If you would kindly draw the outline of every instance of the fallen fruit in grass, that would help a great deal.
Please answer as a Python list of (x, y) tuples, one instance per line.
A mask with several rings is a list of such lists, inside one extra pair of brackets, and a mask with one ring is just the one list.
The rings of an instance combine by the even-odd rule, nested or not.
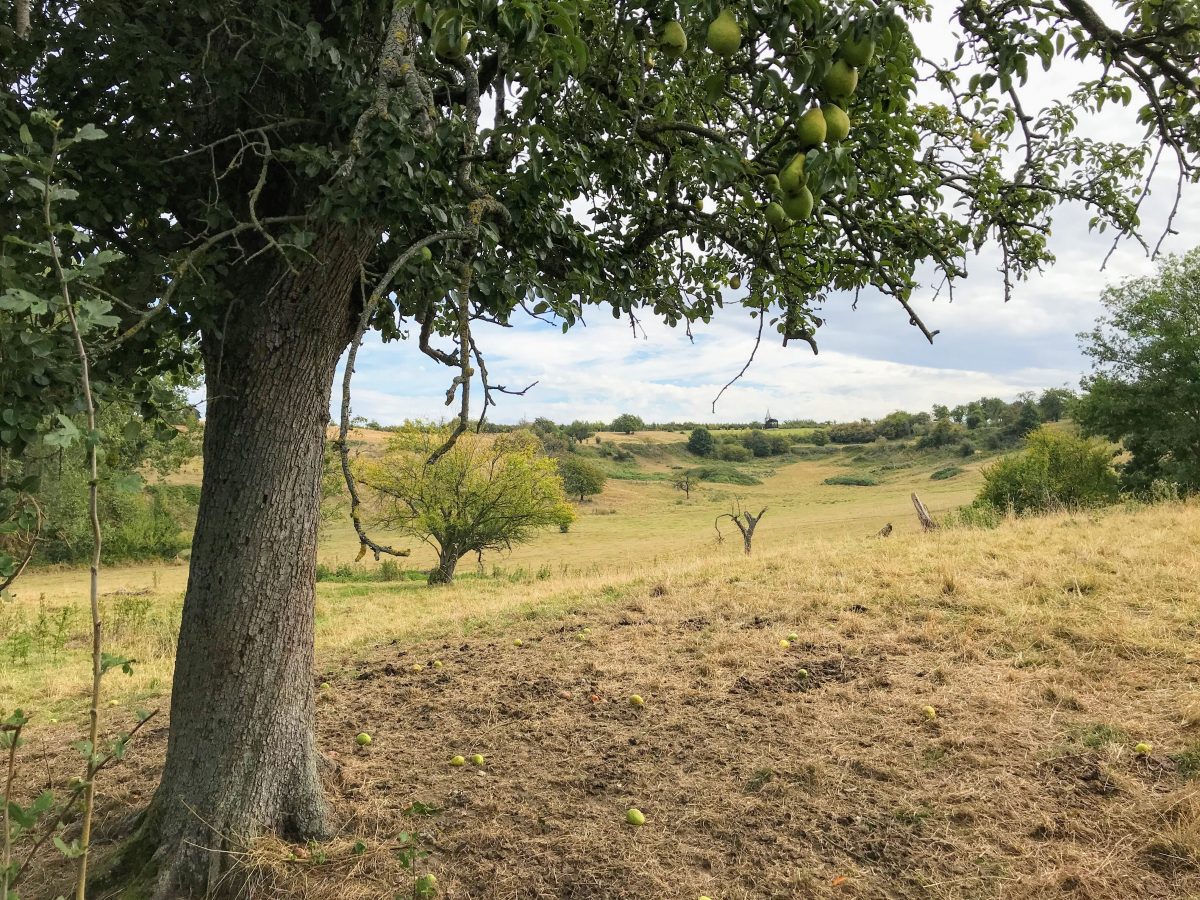
[(937, 718), (937, 711), (932, 705), (927, 705), (922, 708), (922, 712), (926, 719), (931, 720)]
[(1136, 752), (1141, 755), (1150, 755), (1153, 749), (1151, 744), (1147, 742), (1139, 742), (1135, 747)]
[(465, 758), (461, 755), (455, 755), (450, 759), (449, 764), (454, 767), (460, 767), (464, 766), (466, 762)]
[(413, 664), (411, 669), (414, 673), (418, 673), (423, 671), (423, 665), (419, 664)]
[(801, 680), (806, 680), (809, 676), (809, 672), (805, 669), (799, 669), (798, 675)]
[(798, 640), (798, 634), (792, 631), (787, 637), (788, 640), (793, 642)]
[(786, 639), (780, 639), (779, 644), (780, 648), (785, 649), (790, 648), (790, 642)]
[(638, 808), (630, 808), (626, 814), (626, 820), (628, 824), (635, 826), (641, 826), (645, 824), (645, 815)]
[(443, 662), (440, 660), (435, 660), (432, 665), (435, 669), (439, 669), (443, 668)]
[(113, 699), (109, 701), (109, 706), (115, 706), (119, 705), (119, 701), (115, 699)]
[(472, 765), (479, 766), (483, 766), (485, 763), (485, 757), (481, 754), (475, 754), (470, 757), (470, 761)]
[(513, 641), (514, 646), (520, 647), (524, 644), (523, 643), (522, 639), (518, 638)]
[(327, 691), (331, 689), (331, 686), (329, 682), (323, 682), (320, 686), (320, 690)]
[(366, 746), (372, 743), (372, 738), (367, 732), (361, 732), (355, 737), (356, 743), (360, 746)]
[(635, 694), (629, 697), (629, 702), (631, 706), (639, 708), (645, 706), (645, 700), (639, 695)]
[(421, 876), (416, 879), (416, 892), (419, 897), (429, 897), (433, 896), (437, 888), (437, 879), (431, 872)]

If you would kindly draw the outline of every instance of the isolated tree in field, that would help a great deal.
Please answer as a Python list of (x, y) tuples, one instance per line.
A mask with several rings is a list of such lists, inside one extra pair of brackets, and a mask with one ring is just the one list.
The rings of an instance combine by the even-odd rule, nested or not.
[(609, 430), (619, 433), (630, 434), (646, 428), (645, 424), (641, 418), (635, 415), (626, 413), (620, 415), (611, 422)]
[[(707, 0), (676, 13), (663, 7), (586, 0), (493, 2), (215, 3), (160, 5), (97, 0), (82, 4), (32, 4), (27, 39), (0, 25), (0, 156), (19, 165), (51, 136), (32, 111), (49, 108), (68, 133), (93, 123), (109, 135), (74, 163), (64, 214), (73, 227), (66, 252), (79, 262), (103, 253), (112, 264), (79, 277), (89, 303), (114, 299), (96, 379), (138, 387), (146, 375), (204, 362), (207, 398), (204, 476), (171, 697), (171, 732), (161, 785), (114, 877), (148, 864), (161, 890), (202, 895), (222, 881), (237, 843), (269, 830), (299, 841), (327, 833), (313, 733), (313, 585), (323, 449), (335, 366), (349, 347), (341, 408), (347, 421), (358, 344), (368, 328), (390, 341), (407, 337), (448, 370), (459, 435), (507, 389), (487, 366), (475, 322), (510, 323), (522, 310), (570, 328), (591, 304), (637, 325), (647, 315), (677, 325), (708, 321), (723, 307), (719, 285), (742, 279), (744, 311), (783, 341), (814, 345), (826, 292), (871, 287), (898, 302), (898, 321), (934, 336), (908, 301), (931, 272), (958, 282), (974, 249), (998, 245), (1008, 285), (1051, 260), (1045, 240), (1056, 203), (1085, 202), (1098, 223), (1123, 233), (1136, 226), (1135, 196), (1156, 149), (1134, 128), (1131, 147), (1080, 139), (1071, 130), (1100, 104), (1133, 101), (1143, 125), (1189, 177), (1198, 155), (1195, 5), (1117, 0), (1123, 27), (1116, 31), (1083, 0), (1020, 0), (999, 6), (962, 0), (953, 11), (961, 59), (939, 63), (918, 51), (907, 18), (928, 18), (927, 7), (769, 1), (736, 10), (738, 38), (710, 53), (705, 34), (721, 8)], [(0, 181), (4, 308), (0, 348), (10, 349), (14, 332), (39, 334), (42, 309), (13, 290), (12, 272), (38, 272), (42, 197), (19, 172)], [(5, 453), (55, 420), (51, 397), (72, 363), (57, 353), (4, 388), (21, 397), (20, 427), (0, 429)], [(1025, 90), (1027, 69), (1076, 57), (1102, 61), (1106, 73), (1040, 110)], [(387, 552), (366, 533), (353, 496), (352, 515), (365, 551)]]
[(363, 462), (357, 474), (360, 481), (377, 495), (381, 511), (375, 521), (380, 527), (424, 541), (435, 549), (439, 560), (428, 576), (430, 585), (452, 583), (459, 560), (468, 554), (507, 550), (531, 539), (541, 527), (571, 523), (575, 515), (567, 502), (555, 460), (541, 454), (539, 441), (532, 433), (518, 431), (493, 437), (464, 435), (433, 464), (428, 461), (432, 452), (445, 441), (445, 431), (415, 430), (399, 435), (382, 458)]
[(1086, 432), (1121, 443), (1131, 456), (1122, 465), (1123, 478), (1131, 489), (1144, 490), (1156, 479), (1173, 482), (1188, 491), (1200, 490), (1200, 248), (1162, 261), (1155, 276), (1128, 280), (1107, 290), (1103, 297), (1105, 312), (1092, 331), (1081, 335), (1083, 350), (1092, 359), (1093, 371), (1083, 382), (1086, 393), (1075, 406), (1073, 415)]
[(717, 516), (714, 522), (714, 527), (717, 533), (717, 543), (723, 543), (723, 536), (720, 530), (720, 524), (722, 520), (729, 519), (737, 528), (743, 539), (743, 548), (746, 555), (751, 555), (753, 539), (756, 527), (767, 511), (766, 507), (762, 508), (758, 514), (754, 515), (748, 510), (743, 510), (739, 501), (732, 511)]
[(601, 493), (608, 477), (602, 468), (596, 463), (588, 458), (576, 455), (568, 455), (558, 459), (558, 467), (568, 496), (577, 497), (581, 503), (586, 497)]
[(691, 431), (686, 445), (689, 452), (697, 456), (709, 457), (714, 455), (716, 448), (715, 442), (711, 433), (707, 428), (697, 427)]
[(686, 471), (677, 474), (673, 482), (674, 487), (685, 494), (685, 499), (690, 499), (690, 494), (692, 490), (696, 489), (700, 480), (698, 474), (692, 471)]

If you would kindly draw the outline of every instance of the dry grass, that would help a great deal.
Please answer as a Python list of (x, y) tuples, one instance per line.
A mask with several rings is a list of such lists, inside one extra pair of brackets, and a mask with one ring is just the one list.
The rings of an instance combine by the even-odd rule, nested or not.
[[(307, 849), (268, 842), (248, 847), (240, 871), (254, 896), (349, 900), (406, 896), (412, 882), (395, 858), (399, 833), (417, 831), (446, 898), (918, 898), (1179, 898), (1200, 892), (1200, 671), (1197, 666), (1200, 506), (1018, 521), (993, 532), (900, 533), (889, 539), (807, 537), (792, 548), (776, 543), (750, 560), (723, 553), (614, 574), (515, 584), (487, 581), (398, 595), (364, 584), (360, 595), (321, 596), (323, 621), (393, 618), (390, 644), (320, 652), (318, 731), (338, 833), (329, 843)], [(113, 823), (148, 797), (166, 738), (161, 727), (136, 748), (122, 780), (104, 784), (105, 821)], [(58, 779), (73, 765), (62, 751), (80, 723), (32, 730), (26, 757)], [(452, 754), (485, 754), (483, 769), (448, 767)], [(623, 823), (629, 805), (647, 813), (640, 830)], [(414, 801), (439, 808), (431, 817), (406, 814)], [(362, 729), (374, 735), (371, 747), (357, 750), (352, 739)], [(640, 712), (626, 703), (633, 692), (647, 698)], [(1154, 744), (1149, 757), (1133, 751), (1141, 740)], [(54, 896), (41, 881), (28, 896)], [(799, 640), (785, 650), (778, 643), (793, 631)]]
[[(601, 496), (579, 507), (580, 516), (566, 535), (550, 529), (510, 554), (488, 556), (484, 572), (502, 574), (463, 588), (486, 616), (519, 596), (541, 597), (642, 575), (665, 566), (688, 565), (699, 556), (738, 561), (740, 541), (714, 547), (713, 519), (739, 497), (747, 506), (771, 507), (756, 535), (755, 548), (764, 553), (813, 540), (874, 534), (886, 521), (893, 521), (898, 532), (917, 532), (908, 492), (918, 489), (935, 514), (971, 500), (980, 480), (975, 470), (948, 483), (928, 480), (930, 466), (899, 474), (875, 489), (824, 485), (825, 477), (844, 470), (837, 461), (800, 461), (778, 468), (763, 484), (745, 487), (706, 483), (687, 500), (667, 483), (610, 480)], [(87, 576), (77, 569), (51, 569), (30, 572), (15, 586), (15, 602), (0, 605), (0, 702), (31, 705), (58, 718), (88, 693), (90, 682)], [(187, 578), (186, 565), (161, 563), (108, 568), (102, 573), (101, 589), (110, 648), (140, 661), (133, 678), (112, 679), (107, 687), (121, 702), (148, 705), (162, 697), (171, 679), (174, 640)], [(318, 584), (318, 645), (324, 652), (339, 652), (367, 641), (438, 628), (440, 596), (432, 597), (416, 582), (387, 584)], [(69, 618), (67, 640), (62, 647), (40, 646), (25, 660), (14, 655), (5, 635), (33, 628), (40, 616), (58, 617), (65, 608)], [(357, 539), (343, 514), (330, 522), (322, 535), (320, 559), (330, 566), (353, 561), (359, 551)], [(382, 445), (385, 433), (355, 430), (350, 437), (365, 454)], [(415, 551), (405, 566), (426, 571), (435, 561), (427, 546), (405, 543)], [(474, 572), (474, 559), (463, 560), (462, 571)]]

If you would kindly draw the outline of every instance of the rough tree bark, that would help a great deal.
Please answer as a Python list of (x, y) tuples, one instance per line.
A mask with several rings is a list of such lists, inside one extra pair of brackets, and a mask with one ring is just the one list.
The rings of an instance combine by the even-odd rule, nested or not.
[(453, 582), (458, 562), (465, 555), (465, 551), (461, 551), (453, 545), (442, 545), (439, 550), (438, 564), (430, 572), (428, 578), (428, 585), (450, 584)]
[(322, 462), (334, 369), (351, 335), (352, 300), (369, 240), (345, 233), (323, 235), (313, 247), (313, 258), (292, 271), (281, 267), (245, 284), (220, 327), (205, 331), (207, 414), (203, 453), (205, 466), (171, 697), (171, 730), (163, 779), (129, 852), (151, 859), (158, 897), (206, 896), (232, 862), (227, 852), (266, 830), (299, 840), (323, 835), (326, 811), (319, 780), (313, 724), (314, 704), (313, 667), (314, 583)]

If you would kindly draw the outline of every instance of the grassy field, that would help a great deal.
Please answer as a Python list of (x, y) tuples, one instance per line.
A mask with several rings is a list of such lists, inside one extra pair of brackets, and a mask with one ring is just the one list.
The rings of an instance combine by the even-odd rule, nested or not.
[[(412, 878), (398, 860), (404, 833), (430, 854), (420, 869), (434, 873), (446, 898), (914, 898), (1184, 898), (1200, 896), (1200, 610), (1195, 599), (1200, 573), (1200, 505), (1171, 505), (1005, 522), (999, 529), (919, 533), (907, 496), (915, 488), (936, 512), (970, 500), (979, 481), (977, 462), (946, 481), (929, 479), (946, 461), (883, 462), (857, 451), (778, 466), (759, 486), (712, 485), (686, 502), (663, 481), (613, 481), (568, 534), (552, 533), (450, 586), (431, 590), (417, 580), (325, 582), (318, 584), (318, 736), (337, 832), (332, 841), (304, 848), (263, 841), (243, 847), (239, 870), (253, 896), (348, 900), (411, 897)], [(81, 571), (32, 572), (4, 614), (54, 622), (57, 608), (75, 609), (61, 646), (0, 659), (0, 696), (35, 713), (20, 763), (37, 790), (75, 775), (87, 672)], [(134, 676), (108, 675), (104, 731), (128, 729), (135, 709), (165, 707), (185, 565), (109, 569), (103, 579), (111, 649), (138, 659)], [(150, 794), (165, 750), (166, 724), (156, 721), (102, 786), (98, 841), (111, 842)], [(738, 495), (748, 507), (769, 506), (751, 559), (731, 540), (714, 544), (711, 519)], [(22, 897), (49, 900), (63, 890), (63, 869), (48, 859)], [(351, 559), (350, 535), (332, 526), (320, 551), (327, 565)], [(874, 488), (826, 485), (830, 474), (868, 471), (882, 479)], [(483, 754), (483, 766), (450, 767), (453, 754)], [(624, 824), (630, 806), (645, 812), (645, 827)], [(353, 735), (365, 730), (375, 738), (369, 748), (356, 748)], [(888, 540), (871, 536), (888, 520), (896, 526)]]
[[(566, 534), (551, 529), (509, 554), (485, 556), (482, 577), (471, 581), (471, 591), (500, 594), (534, 583), (553, 588), (583, 578), (621, 578), (669, 563), (712, 557), (736, 559), (741, 555), (740, 537), (729, 523), (724, 524), (725, 542), (717, 545), (714, 519), (738, 502), (752, 510), (769, 509), (756, 534), (755, 547), (760, 552), (801, 545), (819, 537), (866, 537), (892, 521), (898, 533), (918, 531), (909, 496), (915, 489), (935, 513), (969, 502), (978, 488), (980, 462), (969, 464), (962, 475), (940, 482), (928, 476), (946, 463), (931, 459), (880, 475), (881, 484), (867, 488), (824, 484), (826, 477), (849, 471), (866, 471), (872, 462), (853, 462), (857, 449), (814, 460), (756, 461), (739, 467), (762, 478), (754, 485), (704, 484), (687, 499), (666, 480), (654, 478), (634, 480), (610, 479), (602, 495), (578, 506), (579, 517)], [(86, 572), (52, 568), (30, 571), (13, 590), (14, 601), (0, 605), (0, 697), (50, 710), (55, 717), (83, 700), (90, 684)], [(140, 660), (134, 677), (113, 678), (109, 688), (121, 702), (148, 702), (163, 695), (170, 681), (174, 643), (187, 576), (186, 563), (159, 563), (106, 568), (100, 583), (108, 638), (113, 651)], [(416, 578), (392, 582), (318, 583), (318, 646), (325, 651), (340, 651), (403, 631), (413, 610), (421, 617), (439, 601)], [(323, 531), (319, 560), (330, 569), (353, 563), (360, 547), (347, 518), (334, 512)], [(414, 574), (429, 568), (436, 557), (424, 544), (407, 542), (414, 555), (400, 564)], [(383, 433), (358, 431), (351, 435), (358, 453), (378, 453), (387, 441)], [(639, 459), (634, 465), (647, 474), (670, 472), (678, 457)], [(475, 559), (467, 558), (460, 569), (467, 578), (479, 575)], [(671, 433), (641, 433), (648, 443), (670, 441)], [(178, 481), (199, 480), (199, 469), (193, 466), (176, 476)], [(369, 558), (354, 570), (367, 577), (378, 566)]]
[[(430, 592), (413, 584), (324, 586), (321, 602), (318, 726), (339, 835), (326, 845), (304, 848), (262, 842), (245, 848), (243, 872), (259, 897), (390, 898), (410, 882), (395, 857), (400, 832), (418, 833), (446, 897), (876, 898), (1182, 898), (1200, 891), (1200, 692), (1197, 664), (1200, 507), (1169, 506), (1007, 523), (996, 531), (899, 532), (887, 540), (809, 532), (798, 542), (777, 541), (749, 559), (721, 550), (604, 573), (519, 582), (485, 578)], [(102, 831), (148, 798), (166, 741), (159, 725), (103, 789)], [(53, 780), (73, 772), (73, 751), (63, 749), (83, 724), (77, 706), (60, 723), (33, 728), (26, 755)], [(56, 870), (49, 867), (28, 896), (53, 897)], [(486, 756), (481, 768), (447, 766), (458, 753)], [(107, 713), (107, 729), (129, 725), (125, 702)], [(647, 814), (640, 830), (623, 824), (631, 805)], [(370, 749), (356, 749), (352, 737), (363, 729), (374, 735)], [(414, 819), (414, 801), (437, 811)], [(626, 702), (634, 692), (646, 699), (640, 711)]]

